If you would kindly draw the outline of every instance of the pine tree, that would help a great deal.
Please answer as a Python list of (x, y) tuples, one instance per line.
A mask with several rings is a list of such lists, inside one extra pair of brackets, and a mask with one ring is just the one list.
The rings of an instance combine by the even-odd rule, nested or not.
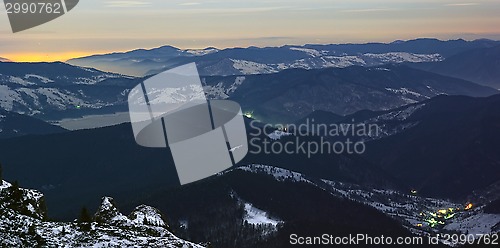
[(19, 186), (19, 184), (16, 179), (16, 181), (14, 181), (9, 189), (10, 197), (10, 201), (9, 208), (10, 208), (16, 211), (20, 211), (21, 209), (23, 193)]
[(91, 228), (92, 217), (90, 215), (86, 207), (83, 207), (81, 210), (80, 215), (78, 221), (80, 228), (85, 231), (89, 231)]
[(18, 191), (20, 187), (18, 181), (16, 180), (12, 183), (11, 187), (13, 191)]
[(48, 212), (47, 210), (47, 206), (44, 198), (41, 198), (39, 202), (39, 211), (41, 211), (42, 215), (42, 219), (45, 220), (49, 219), (48, 218), (47, 213)]
[(89, 213), (86, 207), (82, 207), (78, 221), (80, 223), (90, 223), (92, 222), (92, 218)]

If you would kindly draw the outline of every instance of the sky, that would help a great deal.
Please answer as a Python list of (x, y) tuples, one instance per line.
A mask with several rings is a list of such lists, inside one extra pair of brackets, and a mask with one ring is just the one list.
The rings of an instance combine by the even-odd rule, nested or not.
[(79, 4), (67, 14), (51, 22), (23, 32), (12, 34), (4, 6), (0, 3), (0, 56), (16, 61), (63, 61), (71, 58), (94, 54), (171, 45), (181, 48), (197, 48), (212, 47), (223, 48), (232, 47), (298, 45), (316, 43), (324, 44), (343, 43), (387, 42), (425, 37), (432, 37), (446, 40), (460, 38), (471, 40), (479, 38), (500, 39), (500, 0), (441, 0), (437, 1), (423, 0), (226, 0), (199, 1), (195, 0), (125, 0), (121, 1), (107, 0), (80, 0)]

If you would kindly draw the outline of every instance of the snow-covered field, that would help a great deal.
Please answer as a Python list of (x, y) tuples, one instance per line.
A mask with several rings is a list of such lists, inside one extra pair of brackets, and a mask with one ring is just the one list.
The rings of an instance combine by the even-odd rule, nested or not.
[[(446, 230), (458, 231), (461, 233), (466, 233), (476, 235), (480, 235), (489, 234), (495, 231), (494, 227), (500, 223), (500, 214), (488, 214), (482, 213), (478, 211), (480, 213), (470, 215), (470, 216), (466, 215), (461, 218), (454, 219), (451, 223), (447, 224), (444, 228)], [(497, 232), (500, 230), (496, 230)]]
[(245, 210), (246, 214), (244, 220), (248, 222), (249, 224), (258, 225), (271, 225), (275, 227), (276, 227), (279, 222), (278, 220), (271, 219), (268, 214), (264, 211), (255, 207), (250, 203), (245, 203)]

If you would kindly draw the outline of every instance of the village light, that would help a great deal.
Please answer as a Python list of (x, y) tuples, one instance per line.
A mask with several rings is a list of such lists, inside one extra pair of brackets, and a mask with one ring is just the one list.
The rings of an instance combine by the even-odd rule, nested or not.
[(472, 209), (473, 205), (472, 203), (468, 203), (465, 208), (465, 210), (469, 210)]
[(253, 113), (251, 112), (247, 112), (243, 115), (248, 118), (252, 118), (253, 117)]

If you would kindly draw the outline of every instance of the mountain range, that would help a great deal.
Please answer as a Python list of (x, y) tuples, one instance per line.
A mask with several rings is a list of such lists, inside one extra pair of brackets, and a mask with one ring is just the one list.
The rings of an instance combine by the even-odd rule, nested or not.
[[(424, 100), (440, 94), (478, 96), (486, 96), (498, 93), (495, 89), (482, 86), (460, 79), (448, 77), (398, 64), (372, 67), (351, 66), (346, 68), (304, 69), (289, 69), (270, 74), (235, 76), (215, 76), (201, 77), (207, 97), (214, 99), (231, 99), (240, 103), (244, 111), (253, 112), (255, 116), (266, 122), (292, 121), (305, 116), (316, 110), (322, 110), (344, 115), (365, 109), (374, 110), (385, 110)], [(135, 78), (57, 62), (58, 63), (0, 63), (0, 108), (9, 111), (32, 116), (46, 120), (55, 121), (67, 118), (74, 118), (90, 115), (110, 114), (127, 111), (127, 97), (129, 90), (147, 78)]]
[(329, 67), (346, 67), (354, 65), (365, 66), (372, 66), (389, 63), (395, 63), (410, 62), (414, 63), (425, 62), (436, 62), (458, 53), (478, 48), (485, 48), (500, 45), (498, 41), (484, 40), (467, 41), (461, 40), (442, 41), (434, 39), (418, 39), (406, 41), (397, 41), (388, 43), (313, 45), (272, 47), (260, 48), (256, 47), (219, 49), (211, 48), (196, 50), (184, 50), (169, 46), (165, 46), (148, 50), (140, 49), (126, 52), (96, 55), (68, 60), (70, 64), (88, 67), (97, 68), (101, 70), (137, 76), (155, 74), (173, 67), (196, 61), (201, 75), (209, 76), (216, 75), (240, 75), (274, 73), (286, 69), (294, 68), (315, 69)]
[[(318, 237), (326, 232), (338, 237), (361, 233), (370, 235), (426, 237), (442, 234), (498, 234), (500, 230), (499, 200), (500, 196), (500, 93), (497, 80), (500, 42), (488, 40), (454, 40), (418, 39), (388, 43), (286, 46), (279, 47), (184, 50), (169, 46), (78, 58), (64, 63), (26, 63), (0, 62), (0, 246), (85, 247), (112, 245), (146, 247), (290, 247), (290, 233)], [(207, 98), (233, 100), (242, 105), (250, 152), (237, 165), (203, 180), (181, 186), (169, 148), (148, 148), (137, 145), (129, 122), (101, 128), (91, 123), (85, 129), (69, 131), (55, 125), (65, 120), (91, 122), (93, 117), (127, 116), (127, 95), (131, 88), (159, 72), (188, 62), (196, 62)], [(365, 149), (363, 153), (333, 152), (307, 153), (308, 144), (363, 142)], [(376, 131), (361, 135), (348, 133), (334, 136), (318, 130), (367, 126), (376, 126)], [(264, 146), (298, 148), (295, 152), (262, 150)], [(325, 125), (315, 131), (306, 124)], [(306, 146), (304, 152), (298, 149), (302, 143)]]
[(412, 66), (440, 74), (464, 79), (469, 81), (499, 89), (500, 89), (500, 46), (496, 46), (489, 48), (483, 48), (466, 51), (452, 56), (443, 61), (435, 63), (429, 63), (413, 64)]
[(72, 66), (61, 62), (47, 63), (24, 63), (0, 62), (0, 108), (10, 111), (46, 119), (60, 119), (70, 117), (76, 117), (90, 114), (109, 113), (126, 110), (126, 99), (129, 89), (137, 84), (136, 79), (116, 74), (102, 72), (98, 70)]
[(375, 67), (367, 67), (353, 66), (345, 68), (332, 68), (308, 70), (300, 69), (292, 69), (272, 74), (239, 76), (209, 77), (202, 78), (207, 95), (212, 98), (221, 99), (229, 99), (239, 102), (243, 109), (252, 113), (254, 117), (266, 122), (292, 121), (306, 116), (316, 110), (327, 111), (342, 115), (350, 114), (362, 110), (385, 110), (425, 100), (441, 94), (450, 95), (487, 96), (500, 93), (497, 90), (462, 80), (415, 69), (402, 65), (386, 65)]

